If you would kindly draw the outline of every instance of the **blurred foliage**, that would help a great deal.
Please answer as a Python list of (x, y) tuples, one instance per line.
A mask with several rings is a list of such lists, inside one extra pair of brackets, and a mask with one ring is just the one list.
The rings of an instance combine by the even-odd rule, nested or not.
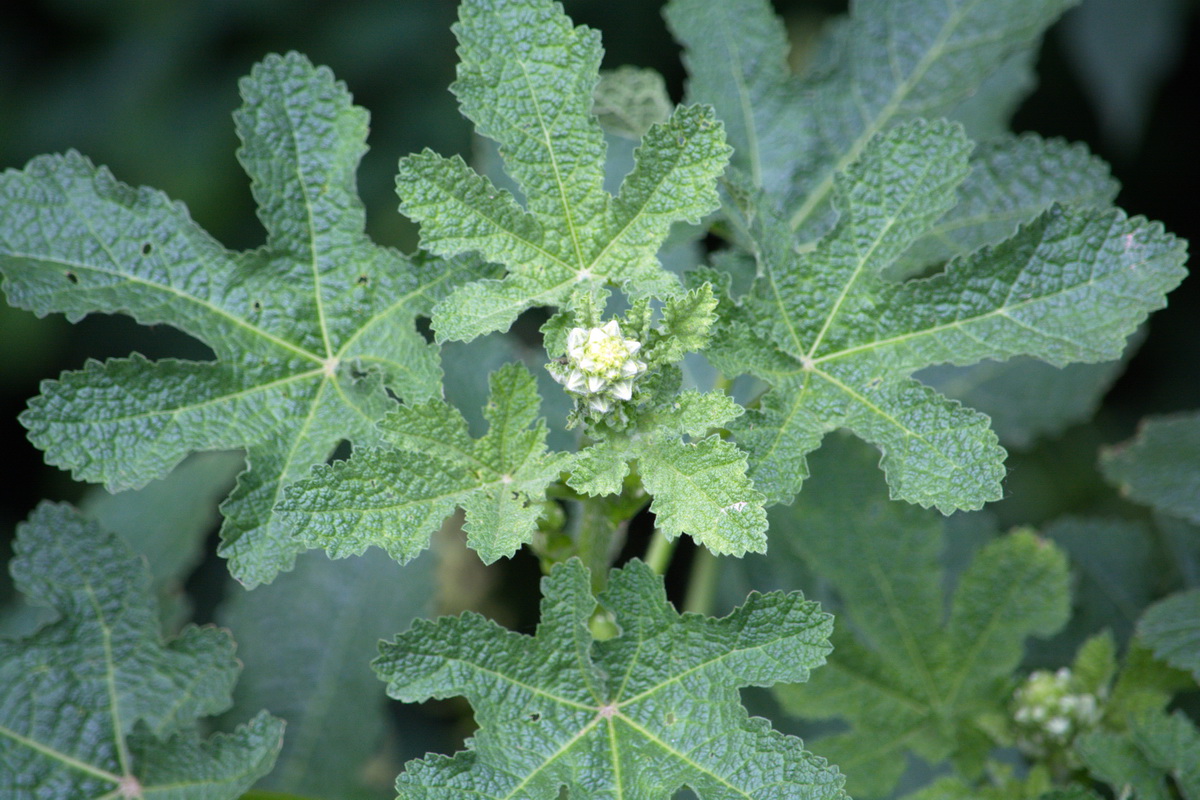
[[(470, 157), (478, 148), (447, 87), (455, 77), (454, 2), (447, 0), (31, 0), (7, 11), (0, 38), (0, 166), (19, 167), (36, 154), (76, 148), (129, 184), (154, 186), (185, 202), (199, 223), (232, 248), (255, 247), (263, 241), (246, 178), (238, 165), (230, 114), (239, 103), (237, 81), (268, 52), (300, 51), (334, 71), (371, 115), (371, 147), (358, 174), (371, 234), (378, 242), (412, 250), (416, 229), (397, 213), (393, 182), (398, 158), (426, 147)], [(976, 523), (982, 515), (957, 515), (948, 524), (947, 576), (991, 535), (984, 530), (1034, 523), (1071, 555), (1079, 604), (1117, 575), (1119, 591), (1106, 597), (1117, 616), (1117, 638), (1125, 638), (1145, 603), (1200, 580), (1197, 532), (1120, 499), (1095, 468), (1098, 448), (1130, 438), (1142, 416), (1200, 408), (1200, 290), (1194, 277), (1171, 295), (1169, 308), (1151, 318), (1146, 338), (1092, 420), (1028, 443), (1009, 457), (1005, 500), (989, 508), (994, 523)], [(1200, 96), (1200, 8), (1195, 0), (1089, 0), (1049, 34), (1039, 62), (1039, 86), (1018, 111), (1013, 128), (1082, 141), (1109, 162), (1124, 187), (1116, 202), (1134, 214), (1145, 214), (1183, 238), (1200, 241), (1200, 215), (1194, 195), (1200, 176), (1190, 123)], [(85, 358), (127, 354), (206, 358), (205, 347), (168, 328), (143, 329), (124, 318), (93, 316), (74, 326), (3, 306), (0, 313), (4, 358), (0, 365), (0, 443), (11, 477), (0, 489), (0, 556), (7, 560), (12, 528), (42, 497), (80, 502), (86, 489), (43, 463), (15, 419), (40, 381), (81, 365)], [(564, 0), (568, 15), (604, 33), (606, 69), (628, 64), (662, 72), (672, 99), (682, 97), (683, 67), (654, 0)], [(182, 602), (201, 623), (220, 616), (226, 573), (208, 543), (206, 561), (186, 580)], [(794, 65), (806, 63), (806, 43), (843, 4), (832, 0), (776, 0), (796, 45)], [(1063, 634), (1034, 651), (1032, 664), (1057, 663), (1102, 622), (1078, 616)], [(769, 577), (736, 570), (722, 576), (725, 587), (771, 589)], [(445, 358), (509, 359), (483, 344), (446, 349)], [(1081, 517), (1122, 517), (1099, 542)], [(449, 386), (451, 400), (473, 409), (480, 386)], [(789, 578), (820, 594), (820, 587), (793, 573)], [(459, 716), (460, 709), (442, 706), (433, 715)], [(747, 561), (748, 569), (767, 573), (767, 562)], [(0, 604), (11, 594), (5, 577), (0, 580)], [(503, 597), (499, 615), (521, 602)], [(529, 570), (532, 564), (519, 560), (507, 569)]]

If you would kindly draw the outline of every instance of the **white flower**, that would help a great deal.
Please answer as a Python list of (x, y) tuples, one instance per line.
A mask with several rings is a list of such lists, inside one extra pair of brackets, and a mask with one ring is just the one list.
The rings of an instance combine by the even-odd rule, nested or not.
[(552, 376), (589, 409), (602, 415), (612, 409), (616, 401), (632, 400), (636, 379), (647, 370), (647, 363), (633, 357), (641, 350), (641, 343), (635, 339), (624, 338), (618, 320), (610, 320), (601, 326), (589, 328), (575, 327), (568, 332), (565, 365), (562, 361), (549, 365)]
[(1018, 729), (1018, 745), (1026, 752), (1036, 757), (1044, 757), (1048, 752), (1066, 747), (1080, 733), (1094, 726), (1102, 715), (1096, 694), (1078, 691), (1070, 669), (1062, 668), (1054, 672), (1036, 670), (1015, 693), (1012, 717)]

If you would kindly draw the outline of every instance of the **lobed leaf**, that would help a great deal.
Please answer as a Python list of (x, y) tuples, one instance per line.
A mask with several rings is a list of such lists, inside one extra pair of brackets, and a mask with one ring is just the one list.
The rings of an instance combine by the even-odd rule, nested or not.
[(1159, 659), (1178, 669), (1190, 671), (1200, 683), (1200, 590), (1195, 589), (1173, 595), (1151, 606), (1138, 622), (1137, 630), (1139, 638)]
[(201, 741), (195, 730), (195, 719), (225, 710), (238, 668), (229, 634), (214, 628), (188, 628), (175, 640), (163, 643), (147, 568), (119, 539), (67, 506), (44, 503), (19, 527), (11, 570), (19, 590), (54, 608), (60, 617), (23, 640), (0, 641), (0, 790), (9, 798), (118, 796), (161, 797), (213, 800), (236, 798), (271, 768), (279, 749), (284, 723), (262, 712), (232, 733)]
[(647, 131), (616, 197), (604, 191), (605, 141), (592, 108), (602, 50), (597, 32), (572, 25), (558, 4), (545, 0), (472, 0), (461, 5), (456, 29), (461, 62), (453, 91), (480, 134), (497, 142), (508, 173), (523, 193), (524, 205), (457, 158), (447, 159), (428, 151), (401, 160), (397, 184), (402, 211), (421, 225), (422, 247), (441, 255), (474, 252), (507, 268), (503, 278), (475, 282), (459, 289), (433, 310), (433, 325), (439, 340), (468, 340), (490, 331), (507, 329), (522, 310), (538, 305), (563, 306), (572, 292), (620, 285), (630, 296), (663, 295), (678, 287), (678, 280), (661, 266), (656, 255), (674, 221), (696, 221), (719, 205), (714, 182), (729, 160), (722, 127), (709, 107), (681, 108)]
[(827, 654), (830, 619), (798, 593), (751, 594), (745, 605), (721, 620), (676, 612), (666, 600), (662, 581), (638, 560), (613, 572), (599, 600), (622, 628), (616, 637), (594, 642), (587, 625), (597, 602), (590, 593), (588, 570), (576, 559), (556, 566), (544, 581), (541, 622), (534, 637), (510, 632), (476, 614), (416, 623), (410, 631), (381, 646), (375, 667), (392, 697), (407, 701), (463, 695), (471, 702), (480, 727), (465, 750), (451, 757), (433, 755), (410, 763), (397, 780), (397, 792), (405, 798), (458, 798), (467, 793), (483, 798), (558, 798), (563, 787), (575, 798), (623, 797), (632, 800), (657, 800), (687, 785), (701, 798), (844, 798), (839, 773), (803, 750), (800, 740), (773, 731), (764, 719), (749, 717), (738, 698), (738, 687), (805, 679)]
[(1107, 479), (1134, 500), (1151, 505), (1164, 512), (1200, 523), (1200, 433), (1200, 414), (1191, 413), (1164, 417), (1148, 417), (1141, 426), (1136, 437), (1130, 441), (1101, 452), (1101, 468)]
[(375, 422), (391, 404), (389, 392), (413, 402), (439, 394), (440, 373), (436, 348), (425, 342), (414, 324), (464, 271), (467, 264), (416, 261), (371, 243), (364, 234), (364, 212), (355, 193), (355, 168), (365, 149), (367, 114), (353, 105), (344, 86), (297, 54), (268, 57), (240, 84), (245, 103), (234, 116), (243, 145), (240, 152), (268, 237), (264, 247), (247, 253), (229, 253), (192, 221), (182, 206), (151, 190), (128, 188), (78, 154), (38, 157), (23, 170), (0, 177), (0, 199), (13, 223), (0, 232), (0, 266), (10, 302), (42, 315), (57, 311), (75, 320), (91, 312), (127, 313), (143, 324), (169, 323), (207, 343), (217, 356), (215, 362), (149, 361), (140, 356), (93, 363), (46, 384), (20, 419), (51, 463), (70, 469), (77, 478), (104, 482), (113, 490), (139, 486), (164, 475), (192, 450), (244, 448), (249, 466), (225, 504), (221, 551), (235, 576), (248, 586), (264, 582), (290, 567), (298, 547), (276, 520), (274, 509), (283, 487), (326, 459), (342, 439), (371, 444)]
[(751, 477), (772, 502), (787, 502), (808, 472), (802, 461), (828, 431), (844, 426), (880, 448), (893, 497), (943, 510), (974, 509), (1000, 497), (1004, 454), (984, 416), (946, 398), (909, 377), (918, 369), (940, 363), (963, 365), (1027, 355), (1061, 366), (1071, 361), (1101, 361), (1119, 357), (1126, 338), (1183, 277), (1184, 246), (1157, 226), (1110, 211), (1053, 206), (1005, 241), (951, 261), (942, 273), (901, 282), (884, 280), (898, 258), (954, 203), (955, 191), (967, 173), (970, 144), (953, 123), (916, 121), (892, 128), (864, 149), (861, 160), (837, 178), (839, 222), (810, 252), (797, 252), (791, 234), (761, 198), (748, 200), (759, 274), (746, 297), (724, 304), (726, 324), (713, 346), (712, 359), (729, 374), (753, 373), (773, 386), (759, 409), (739, 421), (735, 434), (751, 455)]
[(818, 580), (828, 581), (843, 603), (829, 664), (806, 685), (775, 689), (790, 712), (809, 718), (840, 718), (850, 725), (848, 732), (814, 740), (814, 750), (838, 764), (848, 775), (848, 789), (857, 796), (881, 796), (890, 792), (906, 768), (908, 752), (934, 763), (952, 758), (968, 775), (992, 746), (991, 738), (978, 722), (989, 713), (1002, 713), (1008, 700), (1010, 676), (1021, 660), (1025, 638), (1054, 634), (1066, 621), (1069, 613), (1068, 568), (1063, 552), (1026, 530), (993, 540), (976, 555), (947, 602), (939, 557), (943, 546), (943, 523), (927, 512), (890, 501), (871, 471), (867, 448), (832, 445), (798, 503), (775, 517), (772, 559), (810, 570)]
[(370, 448), (354, 454), (349, 460), (315, 468), (311, 477), (294, 485), (278, 506), (303, 545), (324, 548), (334, 559), (359, 554), (370, 546), (378, 546), (403, 564), (428, 547), (430, 536), (457, 506), (465, 509), (469, 545), (488, 563), (512, 553), (530, 539), (546, 498), (546, 487), (570, 466), (571, 455), (546, 451), (547, 426), (538, 418), (540, 402), (535, 379), (523, 365), (509, 363), (492, 374), (489, 401), (484, 413), (490, 428), (481, 439), (472, 439), (460, 411), (437, 399), (415, 406), (399, 406), (379, 423), (382, 436), (391, 447)]
[(289, 721), (274, 771), (258, 784), (260, 788), (302, 793), (313, 797), (344, 798), (363, 792), (368, 762), (378, 756), (385, 734), (405, 747), (427, 747), (433, 735), (427, 719), (421, 737), (415, 741), (388, 727), (397, 710), (387, 708), (382, 688), (368, 665), (379, 640), (433, 610), (436, 564), (428, 557), (414, 562), (398, 573), (396, 564), (382, 552), (372, 551), (359, 558), (334, 561), (317, 552), (301, 554), (294, 570), (249, 593), (234, 587), (220, 609), (219, 621), (239, 640), (238, 658), (244, 665), (226, 720), (244, 719), (250, 709), (265, 708)]

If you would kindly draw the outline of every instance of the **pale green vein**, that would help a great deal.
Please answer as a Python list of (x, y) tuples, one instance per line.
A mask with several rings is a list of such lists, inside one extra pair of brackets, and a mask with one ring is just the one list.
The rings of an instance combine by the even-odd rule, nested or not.
[(957, 469), (961, 470), (962, 466), (943, 453), (921, 433), (904, 425), (896, 418), (858, 392), (828, 373), (818, 370), (813, 371), (831, 383), (880, 417), (900, 430), (907, 436), (918, 440), (927, 446), (932, 453)]
[(679, 751), (657, 737), (650, 731), (623, 714), (619, 714), (619, 719), (669, 755), (726, 787), (740, 796), (751, 800), (752, 796), (744, 790), (730, 783), (727, 779), (695, 761), (686, 754)]
[(0, 724), (0, 735), (8, 738), (72, 769), (115, 784), (121, 784), (122, 777), (86, 763), (16, 732)]
[(548, 756), (541, 764), (522, 779), (509, 793), (504, 796), (503, 800), (511, 800), (534, 778), (548, 767), (578, 742), (595, 726), (602, 717), (599, 714), (572, 737), (561, 745), (556, 751)]
[(565, 221), (571, 238), (576, 257), (576, 262), (582, 269), (584, 261), (582, 251), (574, 218), (574, 210), (568, 200), (566, 189), (558, 162), (557, 154), (553, 146), (551, 132), (542, 112), (538, 97), (524, 61), (516, 58), (516, 62), (520, 67), (528, 87), (538, 123), (543, 133), (543, 139), (560, 197)]
[(934, 62), (947, 52), (946, 41), (965, 16), (965, 11), (961, 11), (948, 17), (934, 42), (906, 79), (897, 85), (887, 103), (876, 116), (874, 120), (868, 123), (860, 135), (826, 173), (789, 220), (791, 230), (797, 230), (826, 198), (833, 187), (835, 176), (856, 160), (876, 133), (883, 129), (902, 104), (907, 94), (914, 88)]

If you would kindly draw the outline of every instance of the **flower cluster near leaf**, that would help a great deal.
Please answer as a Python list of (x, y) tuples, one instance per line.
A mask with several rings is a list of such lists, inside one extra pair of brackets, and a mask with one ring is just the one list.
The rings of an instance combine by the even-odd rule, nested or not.
[(1033, 672), (1014, 694), (1013, 718), (1018, 730), (1017, 744), (1023, 751), (1036, 758), (1044, 757), (1053, 750), (1065, 748), (1081, 733), (1090, 730), (1100, 721), (1102, 714), (1100, 701), (1096, 694), (1081, 690), (1070, 669), (1063, 667), (1054, 672), (1040, 670)]

